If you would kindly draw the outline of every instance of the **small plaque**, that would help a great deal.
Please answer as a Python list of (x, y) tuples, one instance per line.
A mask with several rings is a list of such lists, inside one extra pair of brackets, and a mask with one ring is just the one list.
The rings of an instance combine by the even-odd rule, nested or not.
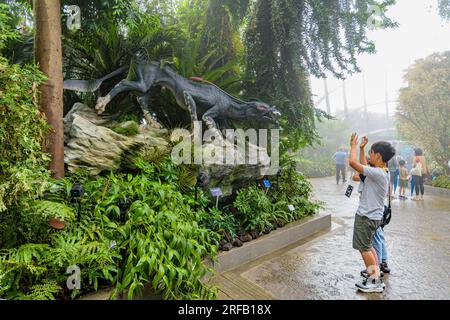
[(266, 188), (270, 188), (271, 186), (270, 181), (268, 180), (263, 180), (264, 184), (264, 185)]
[(214, 188), (210, 189), (210, 191), (213, 197), (218, 197), (222, 196), (222, 190), (219, 188)]
[(295, 211), (295, 207), (293, 205), (289, 205), (288, 208), (291, 212)]

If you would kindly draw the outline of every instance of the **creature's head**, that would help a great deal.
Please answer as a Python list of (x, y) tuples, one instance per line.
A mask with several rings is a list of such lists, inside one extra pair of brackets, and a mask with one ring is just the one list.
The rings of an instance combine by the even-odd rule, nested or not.
[(252, 120), (267, 122), (272, 123), (278, 123), (281, 117), (281, 113), (273, 106), (272, 107), (265, 103), (258, 101), (252, 101), (247, 103), (247, 116)]

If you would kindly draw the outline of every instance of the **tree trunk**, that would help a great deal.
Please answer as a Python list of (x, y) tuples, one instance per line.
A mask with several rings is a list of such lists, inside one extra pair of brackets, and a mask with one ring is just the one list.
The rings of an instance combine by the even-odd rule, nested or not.
[(64, 143), (63, 120), (63, 87), (62, 64), (61, 27), (61, 5), (60, 0), (33, 0), (35, 23), (35, 55), (36, 61), (39, 65), (41, 70), (47, 75), (49, 80), (41, 86), (40, 104), (45, 113), (48, 123), (53, 127), (45, 145), (45, 149), (52, 157), (50, 168), (53, 177), (58, 179), (64, 177)]

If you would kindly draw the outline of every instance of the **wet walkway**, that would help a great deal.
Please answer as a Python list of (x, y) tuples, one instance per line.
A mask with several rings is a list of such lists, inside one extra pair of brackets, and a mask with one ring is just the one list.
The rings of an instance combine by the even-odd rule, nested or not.
[[(336, 185), (334, 178), (312, 179), (316, 198), (326, 202), (327, 211), (333, 214), (333, 227), (331, 231), (304, 242), (283, 250), (263, 259), (241, 267), (225, 275), (246, 284), (247, 288), (254, 286), (253, 293), (262, 292), (266, 294), (255, 294), (254, 298), (295, 299), (450, 299), (450, 198), (431, 196), (426, 197), (424, 202), (393, 200), (393, 217), (390, 225), (385, 228), (388, 251), (390, 256), (389, 265), (393, 272), (385, 278), (386, 288), (382, 294), (366, 294), (356, 291), (355, 282), (360, 280), (359, 272), (364, 268), (360, 254), (352, 248), (352, 233), (354, 216), (358, 203), (358, 195), (356, 189), (350, 199), (344, 196), (346, 185)], [(222, 295), (218, 298), (235, 298)]]

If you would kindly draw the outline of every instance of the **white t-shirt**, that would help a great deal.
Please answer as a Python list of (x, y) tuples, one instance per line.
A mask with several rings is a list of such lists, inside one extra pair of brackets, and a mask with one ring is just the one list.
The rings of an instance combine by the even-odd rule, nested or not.
[(363, 175), (367, 177), (362, 185), (362, 189), (359, 206), (356, 213), (361, 216), (365, 216), (372, 220), (382, 220), (384, 211), (385, 200), (387, 196), (389, 188), (389, 178), (388, 174), (384, 169), (366, 166), (363, 169)]

